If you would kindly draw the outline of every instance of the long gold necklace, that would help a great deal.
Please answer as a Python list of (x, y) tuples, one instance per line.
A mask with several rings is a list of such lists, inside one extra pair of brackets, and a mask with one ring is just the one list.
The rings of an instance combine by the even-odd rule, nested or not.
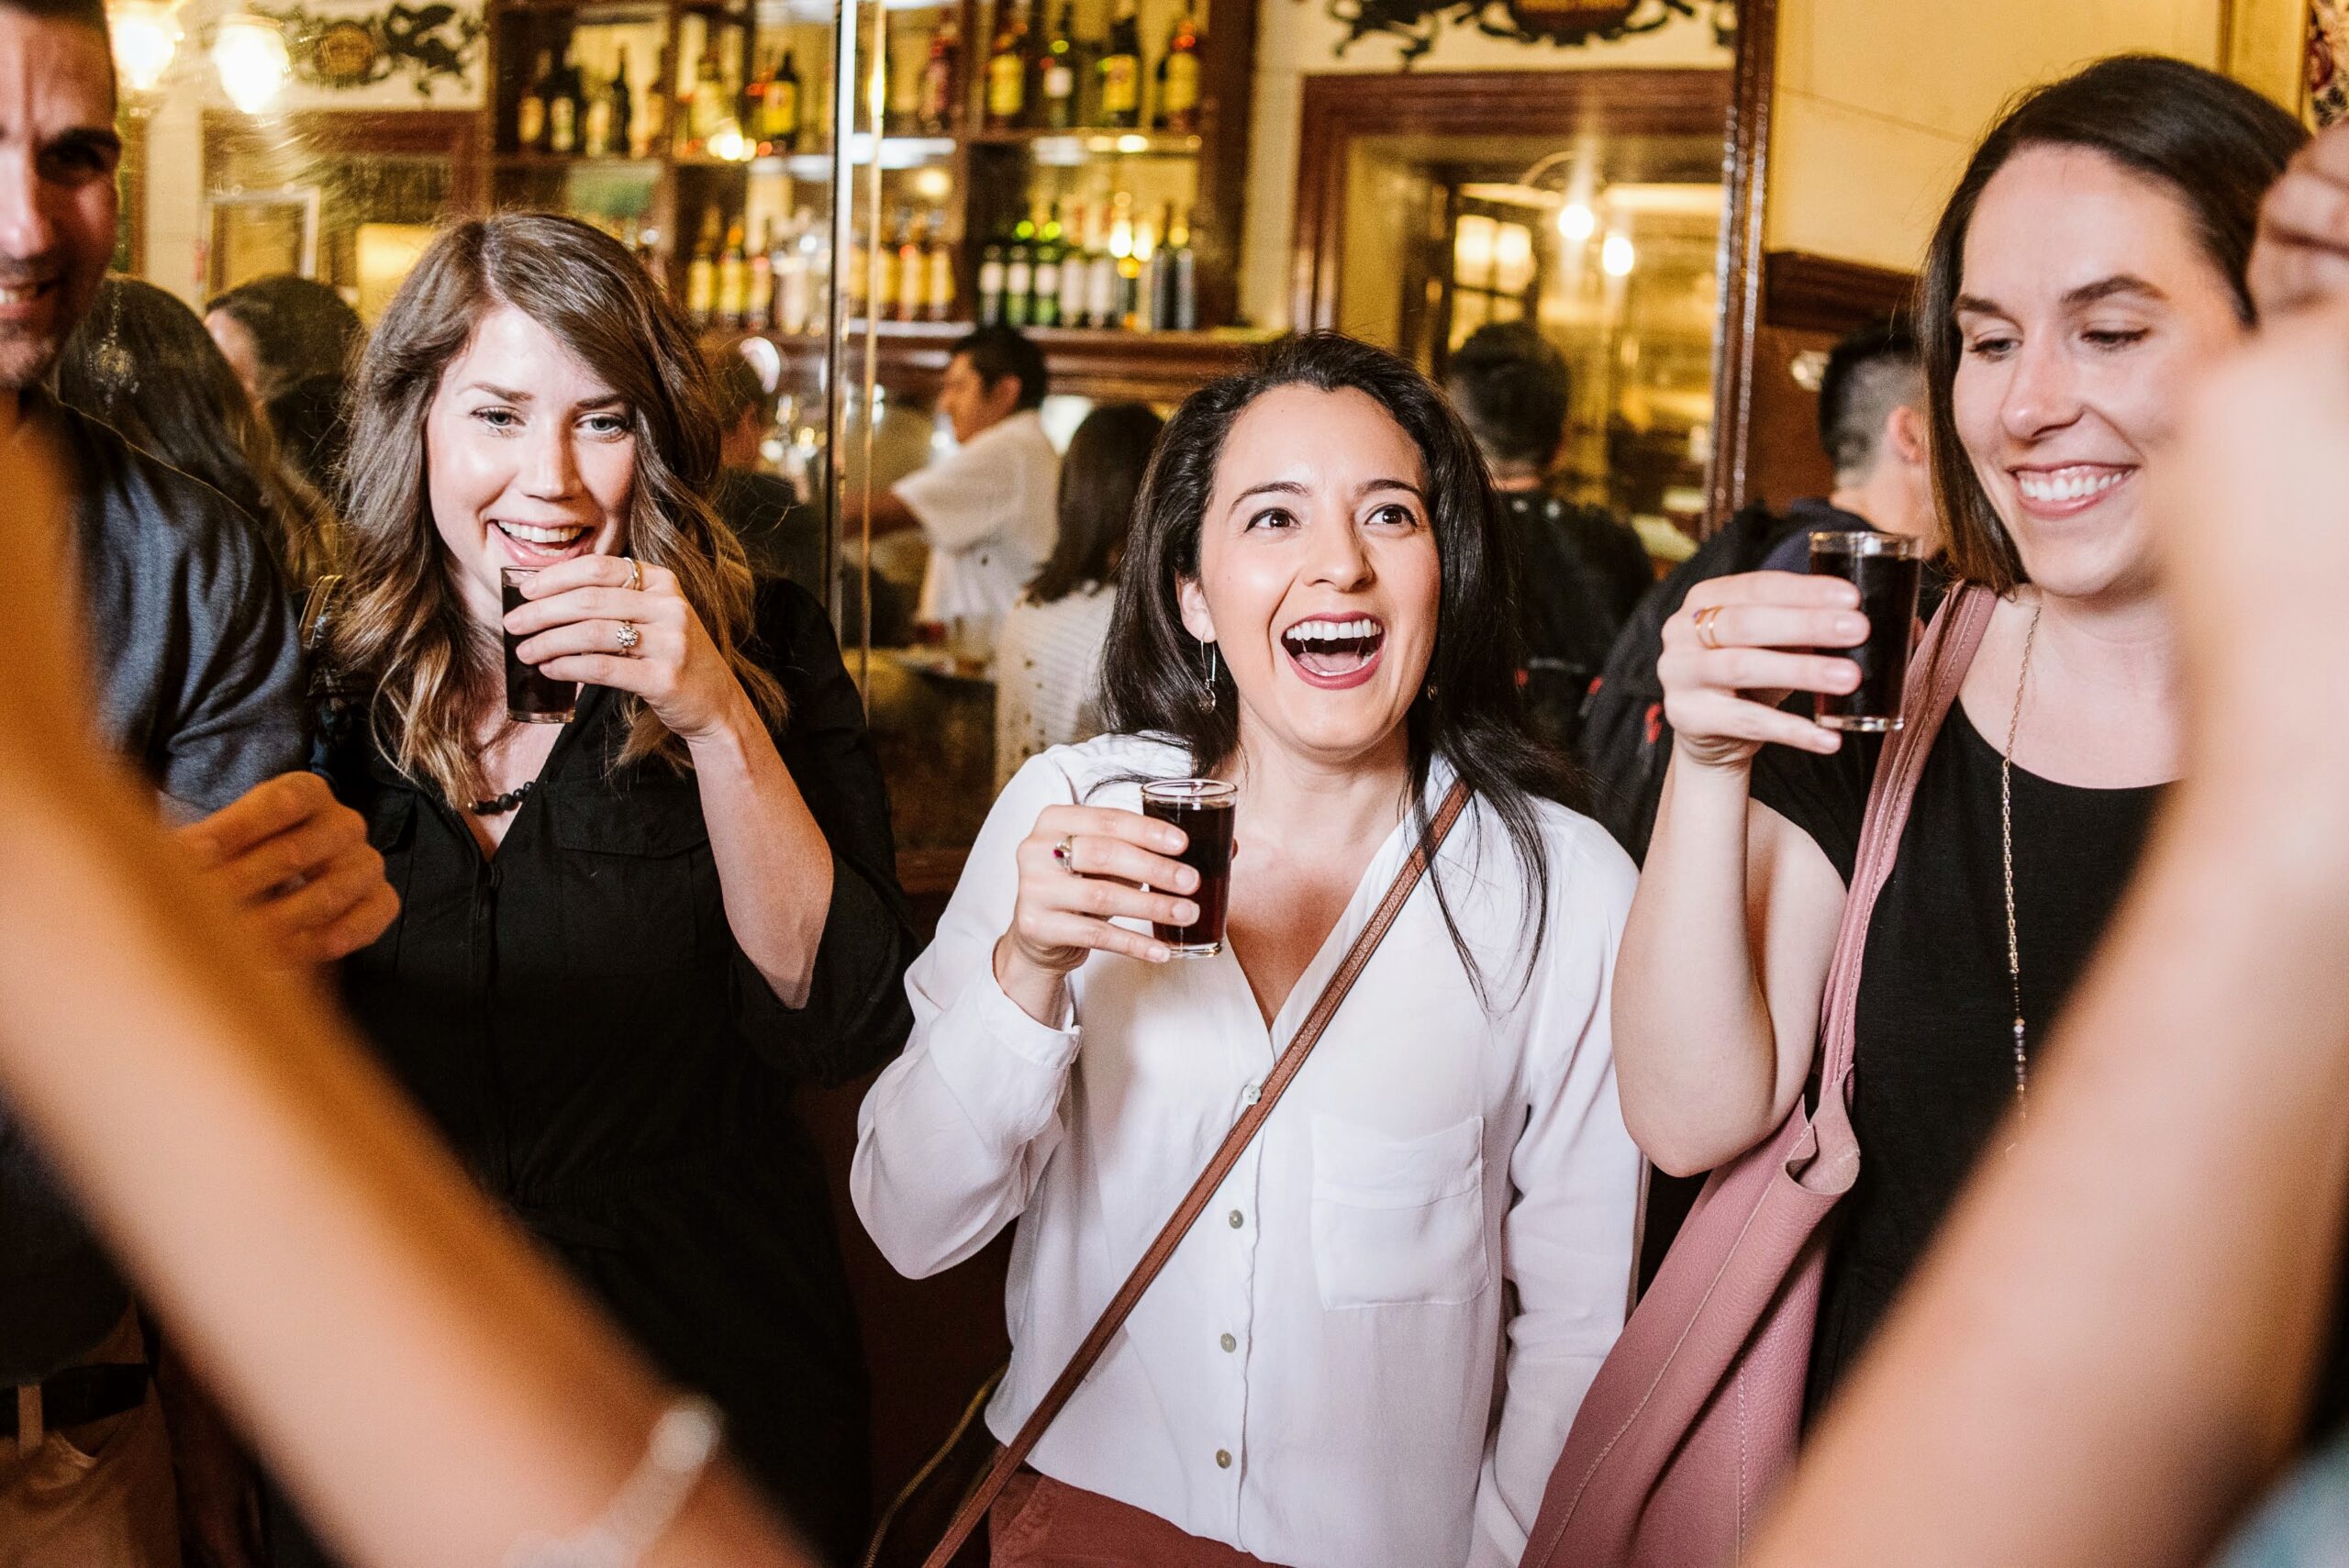
[(2028, 1063), (2026, 1046), (2027, 1031), (2021, 994), (2020, 963), (2012, 837), (2012, 762), (2032, 652), (2043, 604), (2034, 604), (2026, 635), (2006, 745), (2001, 756), (2001, 837), (2007, 948), (2013, 1010), (2013, 1052), (2016, 1102), (2019, 1119), (2027, 1115)]

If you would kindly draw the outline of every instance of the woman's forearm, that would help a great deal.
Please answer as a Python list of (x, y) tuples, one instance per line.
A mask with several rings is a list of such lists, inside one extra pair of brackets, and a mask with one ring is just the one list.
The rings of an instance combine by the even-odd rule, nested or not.
[(729, 927), (734, 939), (784, 1003), (794, 1007), (807, 1005), (833, 892), (834, 863), (830, 847), (763, 724), (743, 697), (737, 718), (716, 736), (692, 743), (692, 758)]
[(2349, 1183), (2349, 856), (2317, 853), (2310, 833), (2261, 828), (2306, 816), (2258, 810), (2239, 795), (2173, 818), (2077, 1004), (2050, 1042), (2010, 1154), (1994, 1155), (1811, 1451), (1755, 1562), (1775, 1568), (1859, 1565), (2158, 1568), (2202, 1562), (2222, 1524), (2295, 1443), (2332, 1294)]
[(1756, 960), (1753, 904), (1769, 919), (1770, 888), (1749, 898), (1749, 791), (1746, 767), (1690, 766), (1675, 757), (1667, 776), (1655, 828), (1624, 935), (1614, 985), (1612, 1027), (1625, 1120), (1651, 1160), (1675, 1174), (1707, 1171), (1760, 1140), (1785, 1114), (1776, 1033)]
[[(88, 751), (72, 722), (42, 722), (35, 703), (0, 705), (0, 1081), (139, 1284), (314, 1518), (354, 1562), (381, 1566), (498, 1565), (519, 1537), (570, 1534), (599, 1515), (638, 1462), (666, 1395), (656, 1382), (479, 1200), (415, 1115), (310, 996), (262, 973), (257, 956), (139, 808), (129, 784)], [(737, 1482), (718, 1473), (698, 1491), (677, 1533), (649, 1562), (797, 1562)]]

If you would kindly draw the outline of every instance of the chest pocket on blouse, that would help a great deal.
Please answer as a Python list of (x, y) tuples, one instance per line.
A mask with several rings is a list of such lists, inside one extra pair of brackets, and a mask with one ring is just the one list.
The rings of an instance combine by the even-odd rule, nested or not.
[(561, 851), (556, 914), (568, 953), (587, 973), (653, 973), (692, 966), (699, 954), (704, 880), (715, 895), (716, 878), (696, 795), (690, 784), (552, 796), (546, 801), (550, 833)]
[(1319, 1296), (1325, 1308), (1467, 1303), (1484, 1294), (1488, 1279), (1484, 1218), (1482, 1118), (1475, 1116), (1420, 1138), (1402, 1139), (1331, 1117), (1317, 1116), (1313, 1120), (1312, 1246)]

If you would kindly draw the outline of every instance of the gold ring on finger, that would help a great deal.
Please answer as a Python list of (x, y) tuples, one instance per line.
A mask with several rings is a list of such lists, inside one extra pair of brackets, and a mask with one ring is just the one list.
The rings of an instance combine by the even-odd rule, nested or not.
[(1723, 646), (1719, 640), (1715, 631), (1715, 623), (1725, 606), (1713, 606), (1698, 610), (1694, 618), (1694, 628), (1698, 640), (1705, 649), (1718, 651)]
[(619, 651), (623, 655), (632, 657), (641, 639), (640, 631), (634, 624), (623, 621), (618, 624), (616, 632), (616, 640)]
[(1052, 847), (1052, 854), (1055, 862), (1072, 875), (1080, 874), (1074, 863), (1074, 836), (1064, 836)]
[(635, 558), (631, 557), (627, 559), (630, 574), (628, 587), (630, 592), (640, 591), (642, 584), (641, 563)]

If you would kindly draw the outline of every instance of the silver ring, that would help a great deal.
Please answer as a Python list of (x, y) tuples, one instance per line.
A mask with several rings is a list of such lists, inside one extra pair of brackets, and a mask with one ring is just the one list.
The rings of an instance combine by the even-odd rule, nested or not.
[[(629, 591), (640, 591), (642, 584), (641, 563), (635, 558), (629, 556), (628, 560), (630, 574), (628, 585)], [(633, 646), (633, 644), (627, 644), (623, 646)]]
[(640, 631), (634, 624), (623, 621), (618, 626), (616, 632), (616, 639), (619, 651), (624, 654), (632, 656), (641, 639)]
[(1052, 848), (1052, 854), (1056, 863), (1072, 875), (1080, 874), (1074, 864), (1074, 851), (1073, 836), (1063, 836)]

